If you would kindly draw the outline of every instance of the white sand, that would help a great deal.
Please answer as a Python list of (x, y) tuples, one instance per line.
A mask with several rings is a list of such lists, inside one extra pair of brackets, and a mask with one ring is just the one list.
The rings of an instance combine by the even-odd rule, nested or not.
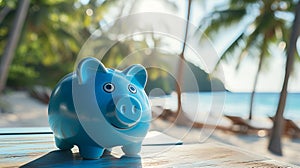
[[(243, 150), (249, 151), (251, 152), (277, 160), (295, 164), (300, 166), (300, 139), (295, 139), (283, 138), (283, 148), (284, 156), (280, 157), (272, 154), (267, 150), (267, 145), (269, 140), (268, 137), (261, 137), (254, 135), (239, 135), (219, 130), (205, 129), (190, 129), (186, 127), (178, 127), (161, 120), (154, 120), (152, 126), (151, 130), (158, 130), (168, 134), (179, 139), (181, 139), (186, 143), (193, 143), (214, 142), (223, 143), (239, 147)], [(7, 127), (23, 127), (48, 126), (47, 109), (47, 105), (43, 104), (38, 101), (34, 99), (30, 98), (26, 92), (12, 92), (12, 93), (1, 96), (1, 100), (7, 102), (11, 106), (11, 110), (9, 112), (0, 114), (0, 128)]]
[(29, 94), (25, 92), (14, 92), (1, 96), (1, 100), (7, 103), (9, 107), (9, 111), (5, 113), (0, 114), (0, 127), (26, 127), (45, 126), (49, 126), (48, 124), (47, 111), (47, 105), (45, 104), (40, 103), (39, 101), (29, 97)]

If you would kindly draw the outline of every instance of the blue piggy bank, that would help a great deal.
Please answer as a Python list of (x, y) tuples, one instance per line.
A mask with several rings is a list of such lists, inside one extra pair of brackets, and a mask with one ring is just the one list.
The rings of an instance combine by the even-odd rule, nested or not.
[(74, 145), (78, 146), (80, 154), (84, 159), (96, 159), (102, 156), (105, 149), (111, 150), (111, 148), (118, 146), (122, 146), (122, 151), (128, 156), (136, 156), (140, 152), (142, 142), (148, 131), (150, 125), (151, 115), (151, 111), (148, 98), (144, 91), (147, 79), (147, 73), (144, 67), (140, 65), (133, 65), (127, 68), (122, 71), (113, 69), (105, 68), (103, 64), (95, 58), (89, 57), (83, 59), (78, 65), (76, 71), (64, 77), (57, 85), (54, 89), (51, 95), (48, 109), (49, 123), (54, 135), (56, 146), (63, 150), (70, 150)]

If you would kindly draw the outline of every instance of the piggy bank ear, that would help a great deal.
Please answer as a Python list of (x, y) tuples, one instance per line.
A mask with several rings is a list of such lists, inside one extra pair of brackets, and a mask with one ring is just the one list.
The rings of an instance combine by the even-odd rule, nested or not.
[(129, 67), (124, 70), (123, 69), (123, 73), (134, 78), (143, 88), (145, 87), (147, 80), (147, 73), (146, 69), (141, 65), (137, 64), (135, 65), (133, 65)]
[(107, 73), (107, 70), (103, 64), (97, 59), (92, 57), (88, 57), (86, 58), (82, 59), (78, 65), (76, 72), (77, 76), (78, 76), (79, 84), (84, 84), (92, 73), (101, 72)]

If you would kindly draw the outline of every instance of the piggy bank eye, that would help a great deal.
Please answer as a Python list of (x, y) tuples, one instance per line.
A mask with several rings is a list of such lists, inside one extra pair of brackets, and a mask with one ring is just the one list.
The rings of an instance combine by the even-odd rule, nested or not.
[(106, 83), (103, 87), (104, 91), (109, 93), (113, 92), (115, 88), (113, 84), (111, 83)]
[(130, 84), (129, 83), (128, 88), (131, 93), (136, 93), (137, 91), (135, 87), (136, 86), (134, 86)]

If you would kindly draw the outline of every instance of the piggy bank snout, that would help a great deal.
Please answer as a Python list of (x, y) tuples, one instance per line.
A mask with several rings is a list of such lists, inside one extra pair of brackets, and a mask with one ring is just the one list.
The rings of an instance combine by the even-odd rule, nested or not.
[(142, 107), (140, 103), (136, 98), (132, 97), (121, 97), (116, 103), (115, 115), (115, 119), (113, 123), (116, 127), (126, 129), (124, 128), (129, 128), (133, 126), (137, 123), (138, 123), (141, 117), (142, 113)]

